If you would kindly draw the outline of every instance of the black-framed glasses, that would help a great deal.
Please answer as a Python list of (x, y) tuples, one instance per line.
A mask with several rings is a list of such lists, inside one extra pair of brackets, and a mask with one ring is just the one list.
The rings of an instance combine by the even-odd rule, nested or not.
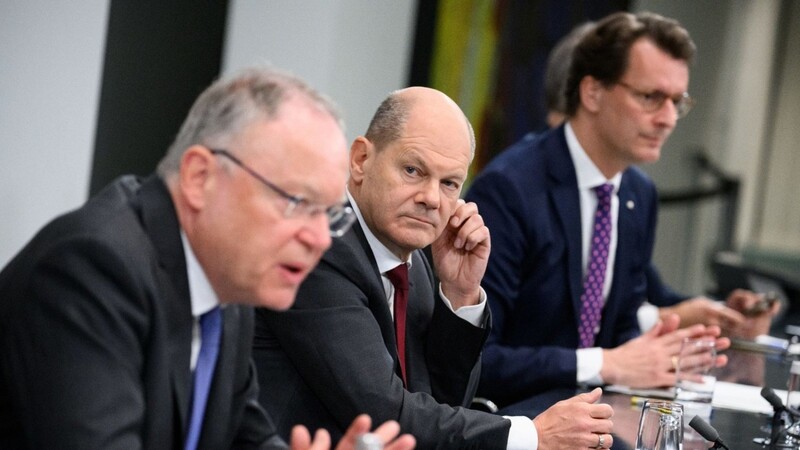
[(351, 207), (344, 203), (328, 206), (321, 205), (310, 202), (302, 196), (289, 194), (245, 164), (239, 159), (226, 150), (220, 149), (209, 149), (212, 154), (225, 157), (277, 194), (288, 204), (283, 212), (285, 218), (299, 217), (303, 216), (311, 218), (324, 213), (327, 217), (331, 236), (340, 237), (346, 233), (356, 219), (355, 214)]
[(685, 117), (690, 111), (695, 103), (694, 99), (686, 92), (674, 96), (670, 96), (663, 92), (658, 90), (652, 91), (644, 91), (637, 89), (630, 85), (618, 80), (617, 84), (627, 89), (637, 100), (642, 107), (647, 112), (654, 112), (662, 108), (664, 104), (668, 99), (672, 101), (675, 106), (677, 113), (679, 119)]

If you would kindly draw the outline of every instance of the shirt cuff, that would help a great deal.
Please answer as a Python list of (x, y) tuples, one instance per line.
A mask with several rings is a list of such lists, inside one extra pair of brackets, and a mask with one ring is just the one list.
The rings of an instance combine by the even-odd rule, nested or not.
[(576, 349), (577, 361), (577, 382), (592, 385), (602, 385), (603, 381), (600, 375), (600, 371), (603, 363), (603, 357), (602, 348), (598, 347)]
[(455, 311), (449, 299), (443, 293), (440, 282), (439, 287), (439, 293), (446, 306), (459, 317), (474, 326), (482, 328), (485, 321), (487, 294), (481, 286), (479, 302), (474, 305), (464, 306)]
[(651, 329), (659, 321), (659, 309), (654, 305), (644, 302), (639, 308), (637, 312), (637, 317), (641, 332), (644, 333)]
[(511, 421), (506, 449), (509, 450), (537, 450), (538, 446), (538, 433), (531, 419), (523, 416), (503, 416)]

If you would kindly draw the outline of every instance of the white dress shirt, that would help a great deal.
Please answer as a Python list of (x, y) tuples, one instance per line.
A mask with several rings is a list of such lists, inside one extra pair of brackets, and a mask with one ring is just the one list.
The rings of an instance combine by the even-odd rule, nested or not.
[[(565, 136), (573, 164), (575, 168), (580, 200), (582, 251), (582, 274), (585, 274), (589, 257), (591, 237), (594, 225), (593, 220), (598, 201), (593, 188), (606, 183), (611, 183), (614, 187), (611, 198), (610, 210), (612, 226), (607, 267), (603, 289), (603, 302), (606, 303), (613, 281), (613, 270), (616, 255), (619, 205), (618, 193), (621, 181), (622, 174), (618, 173), (610, 180), (606, 178), (589, 157), (579, 142), (569, 122), (565, 126)], [(577, 383), (600, 384), (604, 383), (599, 373), (602, 367), (602, 349), (598, 347), (577, 349)]]
[(197, 362), (201, 343), (201, 337), (199, 321), (200, 316), (219, 305), (219, 300), (202, 268), (197, 260), (183, 231), (181, 231), (181, 236), (186, 262), (193, 321), (190, 366), (193, 372)]

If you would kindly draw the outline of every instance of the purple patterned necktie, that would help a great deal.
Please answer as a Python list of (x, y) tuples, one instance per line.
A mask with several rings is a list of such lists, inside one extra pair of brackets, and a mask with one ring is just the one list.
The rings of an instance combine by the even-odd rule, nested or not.
[(612, 227), (610, 211), (610, 203), (613, 184), (604, 184), (594, 188), (598, 201), (597, 207), (594, 217), (594, 223), (590, 246), (590, 254), (585, 276), (581, 298), (581, 306), (579, 330), (580, 348), (585, 348), (593, 346), (600, 322), (603, 303), (603, 290), (609, 254), (609, 246)]

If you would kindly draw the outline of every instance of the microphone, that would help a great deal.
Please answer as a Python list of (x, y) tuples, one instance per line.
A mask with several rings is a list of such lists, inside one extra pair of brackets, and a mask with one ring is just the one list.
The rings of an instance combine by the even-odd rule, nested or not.
[(782, 401), (772, 389), (766, 386), (761, 390), (761, 395), (764, 399), (768, 401), (773, 408), (775, 413), (778, 413), (786, 409), (784, 406)]
[(774, 410), (773, 417), (771, 421), (771, 431), (769, 441), (774, 448), (786, 444), (787, 437), (787, 433), (792, 424), (796, 412), (791, 408), (784, 406), (782, 401), (771, 388), (765, 386), (761, 391), (761, 396), (770, 403)]
[(726, 444), (720, 439), (719, 434), (715, 428), (714, 428), (704, 420), (698, 416), (694, 416), (688, 424), (705, 439), (713, 443), (715, 445), (711, 448), (723, 448), (729, 450)]

